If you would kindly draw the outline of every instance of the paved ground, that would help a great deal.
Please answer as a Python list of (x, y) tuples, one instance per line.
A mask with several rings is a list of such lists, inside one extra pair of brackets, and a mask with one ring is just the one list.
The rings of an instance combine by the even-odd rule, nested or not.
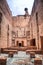
[[(25, 52), (22, 52), (22, 51), (18, 52), (18, 54), (14, 54), (13, 58), (10, 58), (8, 57), (8, 54), (0, 54), (0, 56), (5, 56), (5, 57), (8, 57), (7, 59), (7, 62), (6, 65), (34, 65), (34, 59), (32, 58), (32, 59), (30, 59), (30, 55), (29, 54), (27, 56)], [(38, 55), (39, 54), (35, 55), (36, 57), (38, 57), (43, 60), (42, 55)], [(42, 63), (43, 63), (43, 62)], [(42, 64), (43, 65), (43, 64)]]

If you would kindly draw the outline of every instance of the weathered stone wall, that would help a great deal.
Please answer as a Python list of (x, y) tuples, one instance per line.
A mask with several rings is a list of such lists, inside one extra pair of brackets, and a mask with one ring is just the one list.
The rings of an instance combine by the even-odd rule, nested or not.
[[(7, 0), (0, 0), (0, 11), (2, 14), (2, 16), (1, 27), (1, 31), (0, 44), (0, 48), (10, 47), (12, 42), (12, 33), (11, 35), (12, 31), (12, 19), (11, 15), (10, 10), (6, 1)], [(8, 28), (8, 24), (9, 26), (9, 31)], [(8, 35), (9, 33), (9, 37)]]
[(31, 16), (30, 21), (30, 25), (31, 23), (30, 28), (31, 32), (30, 33), (30, 38), (33, 39), (35, 38), (36, 42), (36, 44), (37, 48), (41, 49), (41, 41), (40, 36), (43, 36), (43, 2), (40, 2), (43, 0), (35, 0), (33, 7)]
[[(26, 38), (22, 38), (18, 37), (20, 38), (15, 38), (15, 46), (17, 46), (17, 41), (19, 41), (19, 43), (23, 43), (21, 42), (24, 41), (23, 46), (26, 47), (27, 46), (27, 42)], [(18, 46), (19, 46), (19, 45), (18, 44)]]
[[(15, 39), (15, 42), (16, 40), (15, 45), (18, 39), (18, 41), (24, 41), (24, 43), (25, 45), (23, 46), (27, 46), (27, 42), (29, 46), (30, 42), (29, 43), (30, 40), (30, 25), (29, 18), (30, 20), (30, 15), (25, 18), (24, 15), (17, 15), (19, 16), (14, 16), (13, 19), (13, 42)], [(17, 40), (16, 39), (17, 37)], [(21, 39), (20, 40), (20, 38), (21, 38)]]

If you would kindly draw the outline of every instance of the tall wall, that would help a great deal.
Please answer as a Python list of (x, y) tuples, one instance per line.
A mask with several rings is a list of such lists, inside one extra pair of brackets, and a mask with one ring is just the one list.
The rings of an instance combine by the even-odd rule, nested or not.
[[(16, 39), (19, 41), (21, 41), (19, 40), (24, 41), (25, 45), (24, 43), (24, 46), (27, 46), (27, 42), (29, 46), (30, 42), (29, 43), (30, 40), (30, 25), (29, 18), (30, 20), (30, 15), (25, 18), (25, 16), (23, 15), (17, 15), (19, 16), (14, 16), (13, 19), (13, 36), (14, 40), (12, 41), (16, 41)], [(15, 42), (14, 42), (15, 44), (17, 43)], [(22, 39), (22, 38), (23, 38), (24, 39)]]
[[(0, 12), (2, 15), (2, 19), (0, 25), (0, 48), (3, 48), (10, 47), (12, 43), (12, 33), (11, 35), (12, 31), (12, 17), (11, 12), (7, 3), (6, 0), (0, 0)], [(1, 17), (0, 16), (0, 18), (1, 18)]]
[(34, 3), (32, 10), (30, 21), (30, 37), (31, 39), (35, 39), (35, 42), (38, 49), (41, 49), (41, 36), (43, 36), (43, 0), (35, 0)]

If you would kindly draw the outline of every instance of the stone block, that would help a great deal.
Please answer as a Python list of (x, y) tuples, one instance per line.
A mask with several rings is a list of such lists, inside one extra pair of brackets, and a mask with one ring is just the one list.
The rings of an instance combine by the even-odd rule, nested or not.
[(9, 57), (13, 57), (13, 52), (9, 52)]
[(42, 60), (39, 58), (35, 58), (34, 63), (34, 65), (42, 65)]
[(6, 65), (6, 58), (0, 58), (0, 65)]
[(30, 58), (35, 58), (35, 52), (30, 52)]

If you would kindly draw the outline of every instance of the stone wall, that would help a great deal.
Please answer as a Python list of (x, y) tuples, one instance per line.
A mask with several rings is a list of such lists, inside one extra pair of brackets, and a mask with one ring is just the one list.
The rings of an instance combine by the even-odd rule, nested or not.
[[(2, 14), (2, 20), (0, 24), (1, 26), (1, 30), (0, 43), (0, 48), (3, 48), (10, 47), (12, 42), (12, 33), (11, 35), (12, 31), (12, 18), (10, 10), (6, 1), (7, 0), (0, 0), (0, 11)], [(9, 25), (9, 30), (8, 28)], [(3, 5), (4, 5), (4, 6), (3, 7)]]
[[(30, 40), (30, 25), (29, 18), (30, 20), (30, 15), (25, 18), (24, 15), (17, 15), (19, 16), (14, 16), (13, 19), (13, 41), (16, 41), (16, 42), (13, 42), (13, 44), (17, 44), (16, 43), (18, 41), (21, 43), (20, 41), (24, 41), (25, 45), (24, 43), (24, 46), (27, 46), (27, 42), (29, 46), (30, 42), (29, 43)], [(16, 40), (17, 37), (17, 41)]]
[(30, 21), (30, 37), (31, 39), (35, 39), (37, 48), (40, 49), (41, 49), (41, 38), (39, 37), (43, 36), (43, 1), (41, 0), (35, 0), (34, 3), (32, 10)]

